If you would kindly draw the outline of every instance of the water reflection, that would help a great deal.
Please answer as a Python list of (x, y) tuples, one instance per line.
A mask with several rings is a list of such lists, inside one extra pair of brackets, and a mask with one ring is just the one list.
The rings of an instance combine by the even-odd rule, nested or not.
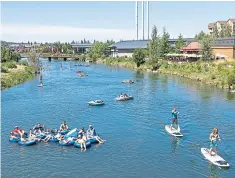
[(172, 154), (176, 155), (176, 152), (179, 146), (180, 140), (180, 139), (173, 136), (171, 136), (171, 144)]
[(216, 170), (217, 168), (218, 167), (210, 163), (209, 167), (210, 171), (210, 175), (209, 178), (218, 178), (219, 176), (218, 177)]
[(229, 100), (235, 100), (235, 93), (230, 92), (226, 92), (226, 99)]

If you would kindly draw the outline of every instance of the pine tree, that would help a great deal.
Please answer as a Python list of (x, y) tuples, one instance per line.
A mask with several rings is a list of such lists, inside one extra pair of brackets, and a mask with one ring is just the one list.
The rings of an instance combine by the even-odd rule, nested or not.
[(202, 60), (206, 61), (207, 60), (211, 60), (213, 56), (213, 52), (211, 47), (213, 43), (213, 39), (212, 36), (208, 35), (207, 35), (200, 41), (201, 45), (201, 50)]
[(158, 63), (159, 51), (159, 38), (157, 29), (155, 25), (154, 26), (152, 30), (151, 39), (151, 40), (148, 45), (150, 64), (154, 65), (153, 66), (157, 63)]
[(232, 27), (228, 24), (225, 25), (225, 29), (224, 36), (227, 37), (231, 37), (232, 35)]
[(176, 53), (180, 53), (180, 49), (184, 46), (183, 37), (180, 33), (180, 36), (179, 36), (177, 41), (175, 45), (175, 51)]
[(160, 41), (160, 49), (159, 54), (160, 52), (160, 57), (165, 57), (165, 55), (169, 53), (170, 49), (169, 39), (170, 37), (169, 33), (166, 31), (165, 27), (163, 27), (163, 35)]
[(222, 24), (221, 29), (221, 30), (219, 34), (219, 37), (223, 38), (224, 36), (225, 38), (225, 28)]

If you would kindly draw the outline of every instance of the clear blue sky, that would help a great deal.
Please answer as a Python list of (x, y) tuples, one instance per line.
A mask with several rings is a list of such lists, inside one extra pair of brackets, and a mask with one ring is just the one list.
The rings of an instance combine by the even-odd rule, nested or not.
[[(130, 2), (2, 2), (1, 18), (1, 22), (3, 30), (2, 38), (5, 40), (11, 40), (15, 39), (20, 40), (33, 40), (40, 41), (40, 39), (44, 40), (59, 40), (66, 41), (65, 32), (62, 37), (62, 32), (68, 30), (68, 42), (72, 38), (71, 34), (77, 38), (82, 38), (81, 32), (87, 38), (95, 38), (95, 29), (100, 29), (99, 34), (97, 30), (97, 38), (121, 39), (125, 38), (131, 39), (135, 38), (135, 1)], [(192, 37), (198, 32), (202, 30), (207, 31), (207, 27), (208, 23), (220, 20), (226, 20), (230, 18), (235, 18), (235, 2), (150, 2), (149, 10), (150, 32), (154, 23), (158, 28), (160, 32), (164, 25), (172, 37), (177, 37), (181, 33), (186, 37)], [(141, 2), (139, 2), (139, 36), (142, 36), (141, 31), (142, 20), (141, 13)], [(28, 28), (29, 31), (34, 31), (34, 33), (26, 35), (24, 31), (14, 31), (13, 28), (17, 28), (19, 25), (21, 30)], [(55, 33), (51, 34), (52, 32), (51, 26), (55, 26), (61, 29), (61, 35), (59, 30)], [(107, 37), (104, 36), (101, 29), (106, 29)], [(44, 27), (46, 28), (39, 31), (40, 27)], [(46, 34), (45, 29), (48, 29), (48, 34)], [(76, 28), (78, 28), (78, 34), (76, 34)], [(88, 29), (92, 30), (88, 34)], [(64, 31), (61, 27), (66, 28)], [(147, 31), (144, 35), (147, 36)], [(83, 28), (87, 30), (82, 31)], [(37, 29), (39, 34), (37, 35)], [(125, 36), (125, 31), (127, 31)]]

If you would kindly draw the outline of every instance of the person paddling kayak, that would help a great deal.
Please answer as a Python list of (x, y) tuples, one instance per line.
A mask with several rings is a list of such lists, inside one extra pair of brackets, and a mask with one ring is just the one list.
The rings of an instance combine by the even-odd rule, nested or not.
[(210, 147), (210, 151), (209, 152), (211, 156), (213, 156), (215, 155), (212, 155), (212, 151), (216, 152), (215, 153), (216, 156), (217, 154), (218, 140), (220, 140), (220, 137), (218, 133), (218, 131), (219, 133), (218, 128), (214, 128), (211, 133), (209, 138), (211, 142)]
[(178, 130), (178, 116), (179, 112), (177, 110), (175, 106), (172, 111), (172, 123), (170, 127), (171, 131), (172, 129), (172, 125), (175, 124), (176, 124)]

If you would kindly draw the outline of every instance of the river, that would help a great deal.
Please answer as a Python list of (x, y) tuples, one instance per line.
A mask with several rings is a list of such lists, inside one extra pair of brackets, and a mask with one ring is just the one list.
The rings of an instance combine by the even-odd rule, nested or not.
[[(1, 145), (2, 177), (10, 178), (19, 177), (48, 177), (52, 178), (63, 177), (90, 177), (94, 178), (115, 177), (153, 177), (176, 178), (189, 177), (198, 178), (202, 177), (219, 178), (231, 178), (235, 176), (235, 98), (235, 94), (227, 92), (217, 88), (194, 81), (174, 76), (162, 75), (135, 71), (127, 69), (102, 65), (92, 65), (88, 67), (74, 67), (75, 62), (49, 61), (41, 59), (44, 65), (49, 66), (51, 70), (42, 72), (45, 87), (41, 88), (37, 87), (39, 81), (38, 77), (32, 80), (2, 91), (2, 130)], [(8, 141), (10, 132), (16, 124), (27, 131), (38, 122), (45, 124), (49, 128), (58, 128), (63, 120), (67, 121), (69, 127), (74, 128), (88, 127), (89, 123), (93, 125), (99, 135), (106, 140), (105, 144), (92, 146), (84, 152), (74, 147), (62, 147), (55, 143), (39, 143), (33, 146), (23, 147)], [(219, 154), (232, 166), (228, 169), (221, 169), (210, 164), (201, 154), (200, 147), (209, 147), (208, 138), (213, 127), (218, 127), (222, 139), (219, 144)], [(179, 139), (172, 137), (164, 129), (164, 125), (171, 123), (171, 109), (176, 105), (180, 113), (180, 124), (183, 137)], [(122, 91), (134, 96), (134, 100), (119, 102), (114, 100)], [(87, 101), (101, 99), (107, 103), (101, 107), (88, 106)], [(76, 68), (87, 72), (88, 77), (80, 78), (75, 72)], [(136, 82), (131, 85), (121, 84), (122, 80), (132, 78)], [(60, 63), (63, 63), (64, 70), (60, 71)], [(72, 64), (73, 69), (69, 71), (69, 63)]]

